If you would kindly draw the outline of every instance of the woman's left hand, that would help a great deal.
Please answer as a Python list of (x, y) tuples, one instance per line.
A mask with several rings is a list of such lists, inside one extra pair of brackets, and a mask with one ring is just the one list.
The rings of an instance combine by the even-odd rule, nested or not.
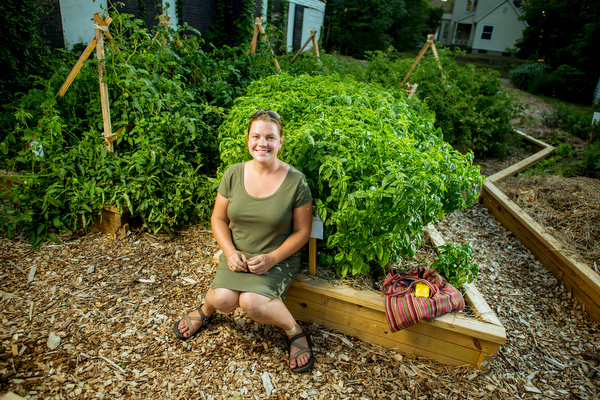
[(259, 275), (263, 274), (270, 270), (275, 264), (273, 257), (267, 254), (262, 254), (247, 260), (247, 266), (249, 271), (254, 274)]

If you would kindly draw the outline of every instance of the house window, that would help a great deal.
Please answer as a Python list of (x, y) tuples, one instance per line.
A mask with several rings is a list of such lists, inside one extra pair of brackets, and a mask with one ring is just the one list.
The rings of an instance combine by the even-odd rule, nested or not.
[(494, 30), (494, 26), (492, 25), (483, 25), (481, 34), (480, 39), (480, 40), (491, 41), (493, 36)]
[(474, 12), (475, 10), (476, 2), (478, 1), (474, 0), (466, 0), (465, 8), (465, 12)]
[(449, 29), (449, 23), (447, 22), (443, 22), (442, 25), (442, 39), (444, 40), (448, 39)]

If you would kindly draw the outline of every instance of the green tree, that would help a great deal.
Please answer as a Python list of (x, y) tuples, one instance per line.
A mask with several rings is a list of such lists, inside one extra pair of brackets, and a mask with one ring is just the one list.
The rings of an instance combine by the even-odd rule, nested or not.
[(548, 85), (559, 91), (563, 88), (569, 88), (570, 97), (581, 99), (581, 95), (585, 96), (585, 101), (590, 100), (596, 83), (600, 76), (600, 54), (598, 50), (600, 46), (600, 2), (593, 0), (583, 0), (575, 2), (560, 0), (528, 0), (522, 3), (523, 14), (522, 19), (529, 24), (516, 44), (518, 50), (517, 55), (522, 58), (534, 60), (543, 59), (551, 68)]
[(429, 29), (431, 16), (437, 14), (426, 0), (329, 0), (326, 7), (326, 30), (325, 45), (328, 51), (338, 51), (343, 54), (359, 57), (363, 57), (367, 51), (384, 50), (391, 46), (402, 49), (418, 46), (424, 41)]
[(3, 17), (3, 30), (6, 34), (0, 42), (0, 69), (3, 75), (0, 81), (0, 91), (1, 103), (5, 103), (10, 101), (14, 92), (21, 91), (28, 87), (27, 78), (34, 74), (39, 75), (43, 66), (43, 55), (47, 54), (48, 50), (47, 46), (42, 42), (38, 25), (43, 11), (34, 0), (6, 0), (0, 2), (0, 13)]
[(403, 50), (422, 46), (425, 39), (428, 34), (433, 34), (439, 25), (442, 17), (443, 11), (442, 7), (432, 8), (427, 0), (404, 0), (406, 7), (406, 11), (398, 21), (396, 21), (388, 31), (393, 41), (393, 46), (398, 50)]

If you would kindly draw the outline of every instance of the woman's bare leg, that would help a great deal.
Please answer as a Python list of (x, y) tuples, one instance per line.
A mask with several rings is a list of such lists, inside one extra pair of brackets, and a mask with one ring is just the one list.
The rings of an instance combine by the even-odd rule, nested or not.
[[(209, 289), (205, 297), (205, 302), (201, 308), (205, 317), (208, 318), (213, 314), (215, 310), (218, 310), (225, 313), (229, 313), (239, 307), (239, 298), (240, 292), (222, 288), (215, 289)], [(178, 330), (186, 337), (188, 337), (190, 329), (182, 318), (178, 326)], [(192, 320), (192, 331), (197, 330), (201, 324), (201, 321)], [(201, 317), (197, 310), (187, 314), (191, 317)]]
[[(295, 326), (299, 329), (292, 335), (288, 335), (288, 339), (303, 331), (297, 323), (283, 302), (278, 299), (271, 299), (259, 294), (248, 292), (243, 292), (239, 294), (239, 306), (255, 321), (259, 323), (278, 326), (286, 331), (292, 330)], [(295, 368), (306, 364), (310, 358), (310, 354), (306, 353), (300, 355), (297, 359), (290, 360), (290, 367)], [(308, 342), (306, 337), (298, 339), (298, 344), (308, 347)], [(301, 350), (291, 345), (290, 354), (292, 354), (296, 351)]]

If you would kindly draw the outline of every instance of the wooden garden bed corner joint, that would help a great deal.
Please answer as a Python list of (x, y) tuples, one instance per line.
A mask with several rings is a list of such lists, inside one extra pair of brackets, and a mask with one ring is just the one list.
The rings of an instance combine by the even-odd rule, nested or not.
[(130, 214), (128, 209), (124, 207), (123, 213), (120, 213), (116, 207), (112, 206), (103, 208), (100, 217), (94, 217), (94, 224), (89, 230), (93, 232), (100, 232), (113, 235), (116, 237), (122, 238), (126, 237), (129, 231), (129, 224), (128, 222)]

